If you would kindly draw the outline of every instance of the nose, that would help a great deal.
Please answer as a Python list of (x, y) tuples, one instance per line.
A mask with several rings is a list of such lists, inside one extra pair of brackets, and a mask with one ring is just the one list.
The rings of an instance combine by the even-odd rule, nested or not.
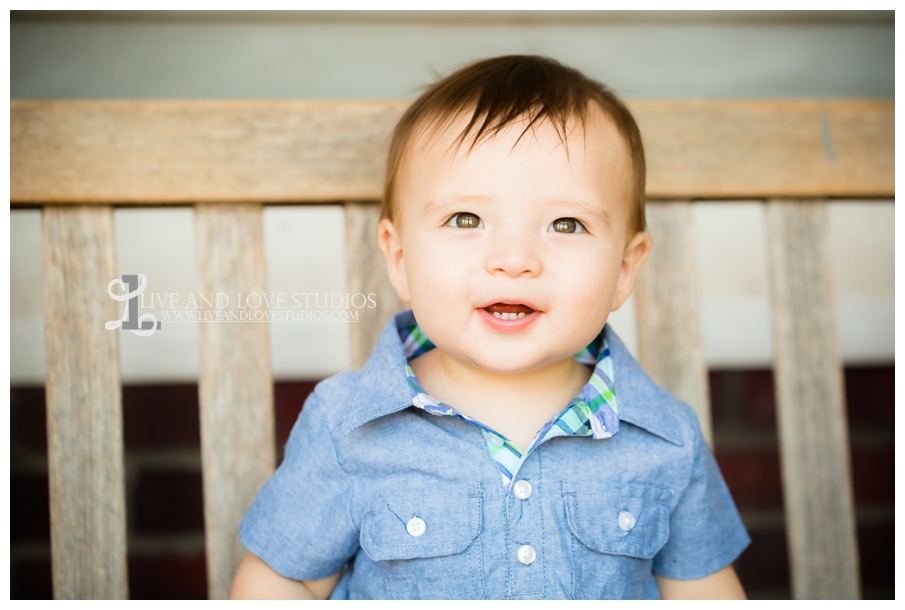
[(495, 236), (486, 260), (486, 270), (493, 275), (505, 275), (513, 278), (522, 277), (533, 277), (539, 275), (542, 271), (542, 260), (539, 243), (524, 231), (513, 230), (504, 234), (502, 233)]

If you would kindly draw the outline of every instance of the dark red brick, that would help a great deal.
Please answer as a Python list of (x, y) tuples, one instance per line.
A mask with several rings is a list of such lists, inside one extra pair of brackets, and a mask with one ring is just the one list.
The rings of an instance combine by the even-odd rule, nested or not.
[(276, 443), (281, 448), (286, 442), (305, 401), (316, 385), (317, 381), (309, 381), (305, 382), (281, 382), (275, 383), (274, 394), (276, 429)]
[(709, 377), (711, 396), (712, 419), (715, 430), (725, 429), (768, 430), (776, 430), (775, 402), (772, 371), (768, 369), (756, 369), (754, 370), (715, 370), (710, 372)]
[(207, 599), (206, 563), (203, 551), (195, 553), (173, 553), (156, 555), (130, 555), (128, 561), (130, 599)]
[(50, 537), (49, 496), (48, 479), (46, 473), (30, 473), (26, 474), (12, 473), (10, 480), (10, 543), (14, 544), (22, 542), (49, 541)]
[(203, 531), (203, 495), (201, 472), (174, 470), (155, 470), (153, 471), (142, 471), (138, 477), (133, 502), (130, 507), (130, 521), (135, 532), (148, 533)]
[(735, 502), (739, 509), (783, 507), (783, 500), (779, 456), (775, 450), (716, 451), (715, 456), (723, 476)]
[(894, 446), (874, 448), (856, 448), (852, 450), (852, 471), (854, 492), (856, 505), (895, 504), (895, 453)]
[[(744, 587), (751, 597), (759, 597), (757, 590), (776, 591), (790, 588), (790, 579), (787, 542), (784, 529), (749, 530), (753, 542), (733, 564)], [(895, 526), (891, 519), (888, 523), (875, 523), (858, 526), (857, 530), (860, 565), (860, 575), (865, 598), (881, 599), (894, 597), (895, 563)]]
[(753, 370), (744, 372), (741, 401), (741, 422), (746, 429), (757, 430), (776, 430), (776, 411), (773, 372), (769, 370)]
[(740, 371), (722, 370), (710, 370), (708, 376), (711, 405), (711, 417), (714, 430), (731, 429), (737, 428), (740, 390), (742, 374)]
[(123, 409), (124, 443), (126, 451), (165, 447), (200, 447), (199, 401), (197, 384), (192, 383), (174, 384), (127, 385), (123, 387)]
[(846, 367), (845, 372), (846, 399), (849, 424), (852, 429), (893, 429), (895, 424), (895, 389), (894, 366), (875, 366), (871, 367)]
[(23, 559), (11, 557), (10, 574), (10, 598), (18, 600), (52, 599), (53, 595), (52, 588), (52, 581), (51, 562), (48, 552), (48, 557), (44, 559)]
[(16, 452), (22, 452), (30, 454), (46, 455), (47, 445), (45, 392), (43, 386), (22, 386), (10, 388), (10, 436), (14, 460)]
[(894, 583), (895, 579), (895, 524), (891, 518), (887, 523), (874, 523), (861, 525), (857, 529), (859, 555), (862, 583), (866, 586), (884, 585)]
[(780, 528), (773, 529), (758, 529), (750, 530), (751, 543), (733, 564), (743, 586), (750, 594), (756, 589), (789, 589), (790, 582), (786, 535), (784, 529)]

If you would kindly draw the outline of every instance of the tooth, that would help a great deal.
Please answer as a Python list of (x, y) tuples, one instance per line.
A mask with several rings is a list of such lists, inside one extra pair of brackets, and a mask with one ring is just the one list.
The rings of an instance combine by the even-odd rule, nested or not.
[(499, 312), (493, 312), (492, 315), (497, 318), (502, 318), (502, 314)]
[(525, 317), (526, 314), (524, 312), (520, 312), (519, 314), (518, 312), (517, 318), (520, 318), (518, 319)]

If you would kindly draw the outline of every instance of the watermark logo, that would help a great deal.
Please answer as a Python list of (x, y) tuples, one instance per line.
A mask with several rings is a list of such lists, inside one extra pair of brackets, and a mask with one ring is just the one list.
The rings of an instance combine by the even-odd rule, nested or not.
[[(309, 293), (305, 292), (285, 293), (280, 292), (270, 293), (189, 293), (187, 298), (180, 298), (180, 294), (169, 292), (163, 293), (145, 292), (148, 278), (143, 274), (130, 274), (111, 281), (108, 286), (108, 295), (115, 300), (127, 302), (122, 318), (104, 323), (108, 330), (120, 328), (142, 336), (148, 336), (161, 329), (162, 323), (150, 313), (138, 314), (142, 310), (152, 309), (167, 323), (204, 322), (360, 322), (359, 310), (376, 308), (375, 293)], [(117, 294), (113, 288), (118, 286), (126, 294)]]
[[(108, 293), (115, 301), (128, 301), (127, 306), (124, 310), (123, 315), (119, 320), (105, 322), (105, 329), (112, 330), (118, 328), (129, 330), (139, 336), (150, 336), (157, 330), (161, 330), (161, 323), (151, 314), (138, 315), (138, 298), (144, 291), (147, 285), (147, 278), (145, 274), (122, 275), (120, 279), (114, 279), (108, 285)], [(114, 285), (119, 285), (120, 289), (127, 290), (127, 294), (114, 294), (113, 289)]]

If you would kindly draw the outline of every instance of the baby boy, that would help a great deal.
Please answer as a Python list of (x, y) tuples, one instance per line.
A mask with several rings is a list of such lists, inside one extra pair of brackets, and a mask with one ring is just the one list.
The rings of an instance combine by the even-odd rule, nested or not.
[(233, 583), (232, 597), (541, 599), (668, 598), (744, 598), (744, 592), (730, 564), (750, 541), (691, 409), (651, 381), (606, 322), (625, 301), (653, 244), (644, 230), (645, 163), (640, 133), (629, 111), (609, 90), (578, 72), (542, 57), (506, 56), (473, 63), (433, 85), (406, 111), (396, 128), (390, 148), (378, 240), (396, 293), (412, 308), (391, 318), (364, 368), (322, 380), (306, 402), (287, 445), (284, 462), (259, 493), (239, 530), (248, 552)]

